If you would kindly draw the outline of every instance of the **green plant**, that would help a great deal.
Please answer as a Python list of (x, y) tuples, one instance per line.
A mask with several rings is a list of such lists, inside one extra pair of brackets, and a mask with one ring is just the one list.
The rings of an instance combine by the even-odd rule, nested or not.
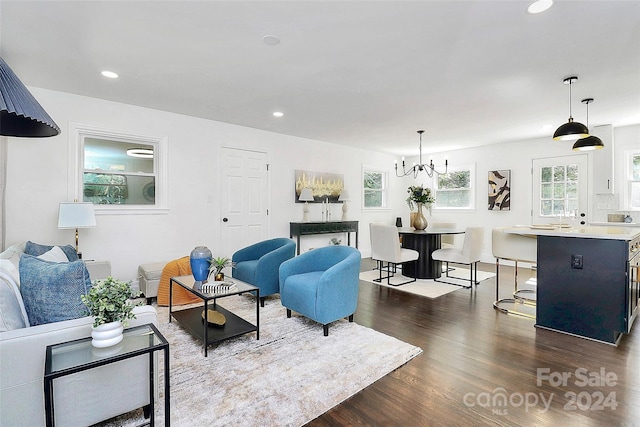
[(422, 186), (410, 186), (407, 191), (409, 195), (406, 201), (412, 211), (414, 207), (414, 203), (420, 203), (428, 205), (435, 202), (435, 198), (431, 194), (431, 188), (425, 188)]
[(230, 258), (226, 257), (219, 257), (215, 258), (210, 259), (210, 271), (215, 269), (215, 274), (217, 274), (221, 273), (224, 268), (227, 267), (231, 267), (231, 268), (235, 267), (235, 264)]
[(94, 316), (94, 327), (107, 323), (117, 321), (121, 321), (125, 327), (130, 319), (136, 319), (132, 309), (139, 304), (134, 304), (130, 299), (140, 296), (140, 292), (134, 292), (129, 283), (119, 281), (110, 276), (101, 281), (95, 281), (87, 294), (81, 296), (81, 299), (87, 308), (89, 315)]

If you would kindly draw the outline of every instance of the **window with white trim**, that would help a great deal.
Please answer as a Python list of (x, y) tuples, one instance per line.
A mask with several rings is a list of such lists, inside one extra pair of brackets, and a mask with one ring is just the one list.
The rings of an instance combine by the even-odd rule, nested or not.
[(625, 153), (625, 176), (627, 184), (625, 190), (625, 205), (628, 210), (640, 210), (640, 150), (631, 150), (626, 152)]
[(388, 206), (387, 202), (388, 196), (388, 173), (389, 172), (365, 166), (363, 168), (363, 209), (386, 209)]
[(438, 174), (436, 179), (433, 180), (435, 202), (433, 206), (434, 209), (447, 209), (466, 210), (475, 209), (475, 165), (467, 167), (450, 168), (446, 174)]
[(96, 210), (117, 213), (134, 213), (155, 211), (166, 208), (165, 166), (162, 162), (166, 139), (135, 135), (78, 125), (73, 125), (71, 135), (75, 156), (72, 166), (74, 176), (72, 180), (71, 198), (81, 201), (94, 203)]

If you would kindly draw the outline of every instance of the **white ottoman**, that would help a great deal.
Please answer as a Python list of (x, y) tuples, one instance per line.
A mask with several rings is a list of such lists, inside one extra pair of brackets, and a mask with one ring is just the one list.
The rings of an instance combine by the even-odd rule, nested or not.
[(157, 297), (158, 288), (163, 269), (168, 262), (157, 262), (155, 263), (151, 263), (139, 265), (138, 270), (139, 287), (141, 291), (147, 299), (147, 303), (151, 303), (152, 298)]

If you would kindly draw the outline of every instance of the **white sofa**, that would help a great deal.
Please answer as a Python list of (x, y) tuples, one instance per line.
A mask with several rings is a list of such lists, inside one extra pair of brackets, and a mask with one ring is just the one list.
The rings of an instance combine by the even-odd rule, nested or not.
[[(91, 316), (11, 330), (0, 333), (0, 427), (28, 426), (45, 426), (44, 395), (44, 374), (45, 350), (48, 345), (90, 336), (92, 320)], [(148, 405), (149, 401), (149, 357), (145, 355), (93, 369), (54, 380), (55, 419), (58, 426), (87, 426), (126, 412)], [(157, 324), (157, 311), (151, 306), (135, 307), (136, 319), (129, 321), (129, 327), (149, 323)], [(94, 265), (96, 274), (102, 276), (110, 269), (106, 263)], [(87, 265), (92, 280), (104, 277), (93, 277), (91, 266)]]

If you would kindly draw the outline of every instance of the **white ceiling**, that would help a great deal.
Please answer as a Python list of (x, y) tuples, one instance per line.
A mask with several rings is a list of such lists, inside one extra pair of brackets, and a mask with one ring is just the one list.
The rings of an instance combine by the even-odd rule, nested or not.
[[(610, 124), (617, 126), (640, 123), (640, 1), (556, 1), (553, 7), (541, 15), (526, 14), (527, 1), (127, 1), (0, 1), (0, 54), (26, 85), (106, 99), (312, 139), (400, 154), (417, 154), (417, 130), (424, 128), (424, 151), (437, 151), (548, 136), (569, 117), (569, 87), (561, 83), (566, 76), (577, 75), (580, 79), (573, 87), (573, 115), (576, 121), (586, 122), (586, 107), (579, 101), (585, 97), (596, 98), (589, 108), (589, 125)], [(277, 35), (282, 42), (274, 47), (262, 42), (265, 35)], [(104, 68), (118, 73), (120, 78), (112, 81), (99, 75)], [(278, 119), (271, 115), (276, 109), (286, 115)]]

